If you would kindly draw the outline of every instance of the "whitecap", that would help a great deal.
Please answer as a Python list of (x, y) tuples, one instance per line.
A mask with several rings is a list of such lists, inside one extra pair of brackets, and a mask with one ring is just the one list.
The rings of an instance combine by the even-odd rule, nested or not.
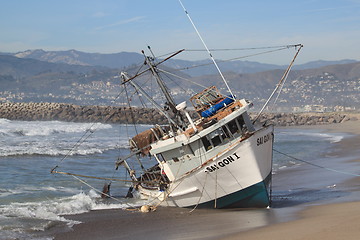
[(53, 199), (48, 199), (43, 201), (33, 202), (14, 202), (10, 204), (6, 205), (0, 205), (0, 214), (6, 217), (26, 218), (43, 219), (43, 220), (60, 221), (71, 223), (74, 221), (69, 220), (64, 217), (66, 215), (78, 214), (86, 212), (93, 210), (117, 208), (124, 208), (128, 206), (127, 204), (119, 202), (120, 203), (106, 203), (102, 202), (100, 197), (98, 193), (93, 192), (89, 192), (88, 194), (82, 192), (68, 197), (64, 197)]
[(47, 155), (51, 156), (72, 155), (81, 155), (100, 154), (113, 149), (128, 147), (128, 137), (121, 133), (119, 128), (114, 128), (114, 125), (98, 123), (93, 124), (89, 123), (73, 123), (54, 121), (46, 122), (36, 121), (32, 122), (22, 121), (5, 121), (4, 125), (0, 125), (0, 132), (3, 136), (0, 141), (0, 156), (35, 155)]

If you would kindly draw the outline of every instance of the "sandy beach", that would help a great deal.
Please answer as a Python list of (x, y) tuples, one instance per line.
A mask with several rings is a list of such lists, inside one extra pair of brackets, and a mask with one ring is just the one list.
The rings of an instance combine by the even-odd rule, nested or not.
[[(263, 238), (276, 239), (358, 239), (360, 235), (360, 204), (359, 200), (360, 177), (354, 176), (360, 174), (359, 168), (360, 158), (360, 120), (333, 125), (307, 126), (302, 128), (309, 129), (322, 129), (326, 132), (339, 132), (352, 134), (335, 144), (330, 154), (334, 160), (327, 163), (327, 169), (320, 169), (305, 164), (273, 176), (273, 207), (268, 209), (225, 210), (197, 209), (191, 213), (191, 209), (175, 208), (157, 208), (155, 212), (145, 213), (117, 209), (93, 211), (78, 215), (66, 216), (66, 218), (83, 222), (75, 225), (68, 231), (55, 233), (55, 240), (68, 239), (221, 239), (259, 239)], [(338, 172), (329, 170), (330, 168), (338, 170)]]
[[(265, 238), (272, 239), (326, 239), (330, 240), (341, 239), (359, 239), (360, 233), (360, 202), (355, 199), (351, 199), (350, 202), (346, 202), (340, 203), (309, 207), (299, 213), (297, 220), (287, 222), (273, 225), (249, 231), (239, 233), (232, 236), (223, 238), (228, 240), (233, 239), (248, 239), (248, 240)], [(339, 144), (340, 148), (336, 150), (334, 154), (336, 154), (340, 157), (353, 157), (352, 161), (356, 162), (357, 168), (352, 169), (352, 173), (360, 174), (358, 164), (360, 161), (360, 156), (359, 152), (360, 146), (360, 121), (351, 121), (345, 123), (339, 124), (316, 126), (306, 126), (298, 128), (315, 129), (323, 129), (330, 132), (344, 132), (354, 134), (352, 137), (343, 139)], [(360, 189), (360, 177), (354, 177), (350, 179), (352, 180), (341, 183), (350, 189), (358, 192)]]

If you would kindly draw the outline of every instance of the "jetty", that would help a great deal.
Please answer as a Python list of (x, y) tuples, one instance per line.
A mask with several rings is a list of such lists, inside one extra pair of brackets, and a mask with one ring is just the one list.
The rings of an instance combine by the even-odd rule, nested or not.
[[(149, 108), (116, 106), (78, 105), (66, 103), (57, 103), (39, 102), (41, 103), (30, 102), (26, 103), (22, 102), (10, 102), (6, 103), (0, 103), (0, 117), (11, 120), (34, 121), (50, 121), (54, 120), (72, 122), (91, 122), (114, 123), (118, 123), (122, 124), (126, 123), (147, 124), (151, 124), (155, 122), (166, 124), (166, 118), (159, 114), (153, 109)], [(341, 123), (348, 121), (355, 121), (360, 119), (360, 113), (331, 112), (327, 113), (266, 113), (261, 116), (260, 123), (266, 120), (278, 127), (279, 126), (319, 125)], [(257, 113), (252, 113), (250, 117), (254, 117)], [(190, 112), (191, 115), (195, 115), (195, 112)]]

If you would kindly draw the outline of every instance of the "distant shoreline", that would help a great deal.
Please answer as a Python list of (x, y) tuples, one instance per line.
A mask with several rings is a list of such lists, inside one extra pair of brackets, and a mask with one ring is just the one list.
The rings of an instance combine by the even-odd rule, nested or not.
[[(125, 123), (148, 124), (158, 123), (159, 124), (166, 124), (167, 122), (165, 117), (157, 113), (156, 110), (149, 108), (110, 106), (79, 105), (62, 103), (0, 103), (0, 117), (11, 120), (34, 121), (49, 121), (54, 120), (70, 122), (92, 122), (115, 123)], [(260, 122), (265, 122), (272, 123), (277, 126), (289, 126), (312, 125), (324, 125), (336, 123), (343, 123), (349, 121), (355, 121), (360, 119), (360, 113), (350, 113), (336, 112), (334, 113), (265, 113), (259, 118)], [(196, 113), (192, 111), (192, 115), (195, 117)]]

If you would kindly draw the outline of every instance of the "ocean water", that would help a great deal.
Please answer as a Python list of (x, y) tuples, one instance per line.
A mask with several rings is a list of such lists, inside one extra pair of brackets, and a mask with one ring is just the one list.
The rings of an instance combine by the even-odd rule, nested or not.
[[(0, 118), (0, 239), (52, 239), (42, 233), (60, 229), (69, 228), (78, 223), (67, 219), (66, 215), (86, 212), (97, 209), (124, 208), (145, 204), (136, 200), (124, 198), (129, 186), (127, 182), (112, 181), (111, 186), (111, 194), (115, 199), (102, 199), (99, 192), (108, 181), (94, 179), (76, 178), (71, 176), (49, 173), (57, 165), (56, 171), (61, 171), (101, 177), (129, 179), (124, 169), (115, 170), (115, 163), (118, 157), (125, 156), (130, 153), (127, 145), (129, 137), (148, 128), (146, 125), (139, 125), (134, 128), (129, 128), (125, 125), (119, 125), (96, 123), (73, 123), (54, 121), (41, 122), (37, 121), (12, 121)], [(331, 134), (315, 130), (277, 129), (275, 135), (275, 149), (300, 159), (321, 159), (324, 152), (329, 153), (333, 143), (341, 140), (346, 135), (338, 134)], [(284, 169), (294, 167), (303, 163), (274, 152), (274, 170), (275, 174)], [(142, 162), (145, 167), (152, 165), (152, 160), (147, 158)]]

